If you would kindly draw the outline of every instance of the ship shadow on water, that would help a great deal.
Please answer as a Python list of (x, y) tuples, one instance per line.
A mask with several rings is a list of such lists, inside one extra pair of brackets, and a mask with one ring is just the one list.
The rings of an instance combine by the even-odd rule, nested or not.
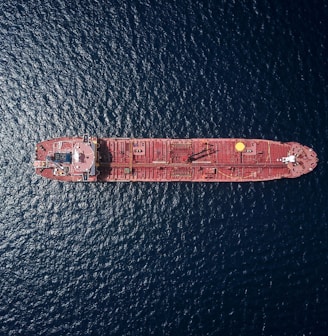
[(108, 144), (106, 141), (99, 140), (99, 146), (97, 154), (98, 168), (99, 173), (98, 178), (99, 181), (106, 181), (106, 180), (110, 174), (112, 169), (111, 170), (110, 163), (112, 162), (113, 158), (112, 154), (109, 149)]

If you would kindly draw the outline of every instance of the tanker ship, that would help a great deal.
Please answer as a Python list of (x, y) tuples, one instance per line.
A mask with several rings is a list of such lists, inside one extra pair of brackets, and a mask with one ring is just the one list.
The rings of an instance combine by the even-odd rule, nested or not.
[(167, 138), (99, 138), (87, 135), (76, 137), (63, 137), (42, 141), (36, 145), (34, 167), (37, 174), (49, 179), (74, 182), (118, 182), (127, 181), (134, 182), (138, 181), (153, 182), (183, 181), (198, 182), (236, 182), (265, 181), (284, 178), (295, 178), (312, 171), (316, 166), (318, 161), (316, 153), (310, 148), (295, 142), (282, 142), (262, 139), (218, 138), (171, 139)]

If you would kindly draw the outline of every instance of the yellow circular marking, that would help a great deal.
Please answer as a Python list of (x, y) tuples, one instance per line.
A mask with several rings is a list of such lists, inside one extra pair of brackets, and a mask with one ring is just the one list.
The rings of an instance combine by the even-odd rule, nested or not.
[(245, 144), (242, 142), (237, 142), (235, 145), (235, 147), (236, 151), (241, 152), (245, 149)]

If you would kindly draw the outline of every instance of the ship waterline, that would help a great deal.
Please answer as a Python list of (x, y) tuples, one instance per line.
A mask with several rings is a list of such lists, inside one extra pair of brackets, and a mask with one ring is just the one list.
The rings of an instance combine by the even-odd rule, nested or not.
[(283, 142), (261, 139), (223, 138), (203, 138), (181, 139), (159, 138), (99, 138), (86, 135), (79, 137), (65, 137), (46, 140), (37, 144), (36, 148), (34, 165), (36, 173), (46, 178), (62, 181), (81, 182), (118, 182), (122, 181), (175, 182), (237, 182), (264, 181), (285, 178), (295, 178), (310, 172), (316, 167), (318, 161), (316, 153), (310, 148), (295, 142)]

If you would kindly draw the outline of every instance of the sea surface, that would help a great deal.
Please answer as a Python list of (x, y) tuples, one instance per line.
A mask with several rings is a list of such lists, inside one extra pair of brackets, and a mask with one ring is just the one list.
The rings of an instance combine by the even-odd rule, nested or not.
[[(0, 8), (0, 335), (246, 335), (328, 335), (328, 153), (328, 1), (164, 0), (1, 0)], [(247, 137), (300, 142), (314, 148), (321, 160), (314, 172), (296, 179), (251, 183), (139, 183), (75, 184), (44, 180), (33, 172), (34, 149), (37, 142), (51, 137), (81, 135), (85, 133), (102, 137)]]

